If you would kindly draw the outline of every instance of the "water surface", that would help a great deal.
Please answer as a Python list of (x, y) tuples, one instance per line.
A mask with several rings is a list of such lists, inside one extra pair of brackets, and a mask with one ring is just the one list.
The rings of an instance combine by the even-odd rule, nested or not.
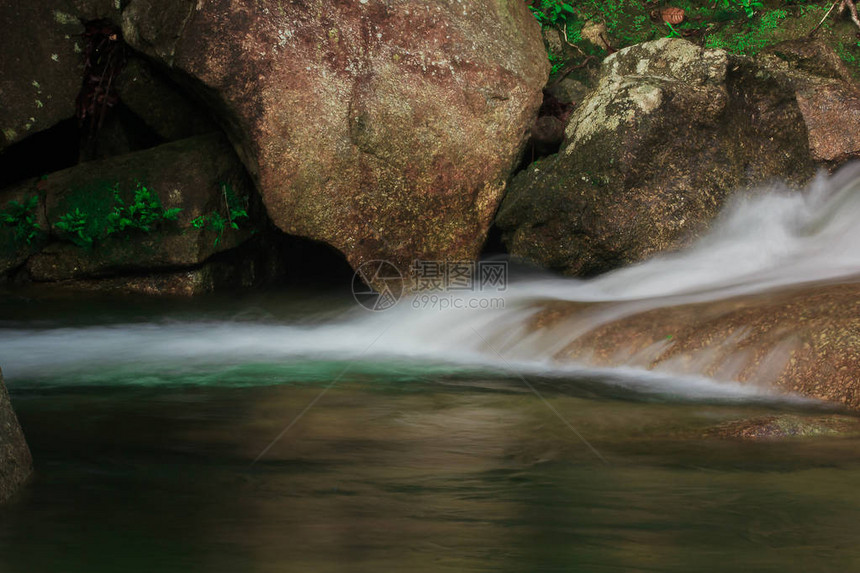
[[(52, 311), (39, 322), (24, 302), (9, 317), (2, 332), (37, 343), (61, 334), (51, 363), (10, 356), (9, 387), (36, 461), (36, 478), (16, 502), (0, 511), (0, 570), (10, 572), (177, 571), (599, 571), (852, 570), (860, 561), (860, 493), (860, 439), (824, 437), (783, 443), (754, 443), (716, 438), (709, 432), (723, 422), (784, 412), (820, 415), (818, 407), (737, 393), (684, 395), (647, 384), (637, 389), (634, 375), (523, 374), (548, 403), (538, 398), (519, 375), (504, 368), (377, 357), (356, 361), (308, 353), (272, 359), (272, 351), (255, 353), (222, 339), (235, 355), (216, 359), (206, 344), (152, 360), (153, 338), (139, 332), (162, 333), (176, 345), (175, 333), (233, 326), (264, 339), (286, 325), (300, 326), (332, 302), (303, 295), (228, 303), (222, 300), (202, 301), (181, 308), (131, 301), (94, 301), (100, 313), (65, 311), (62, 299), (37, 305)], [(80, 361), (73, 355), (91, 333), (109, 332), (130, 347), (113, 362)], [(546, 404), (577, 430), (607, 463), (598, 458)], [(269, 449), (270, 444), (313, 401), (314, 405)]]

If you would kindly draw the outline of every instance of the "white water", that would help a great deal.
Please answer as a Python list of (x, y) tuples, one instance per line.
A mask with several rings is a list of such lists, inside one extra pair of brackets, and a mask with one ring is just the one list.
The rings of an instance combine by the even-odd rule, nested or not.
[[(603, 381), (646, 391), (667, 392), (693, 398), (760, 395), (764, 390), (701, 378), (629, 368), (595, 369), (584, 365), (556, 363), (551, 357), (564, 345), (599, 324), (648, 309), (769, 291), (815, 281), (844, 279), (860, 274), (860, 165), (852, 165), (829, 177), (820, 176), (804, 193), (779, 188), (763, 189), (731, 204), (705, 237), (689, 249), (586, 281), (554, 278), (535, 278), (511, 284), (504, 294), (504, 310), (415, 310), (407, 299), (389, 311), (374, 313), (355, 308), (311, 322), (289, 325), (232, 321), (136, 324), (76, 328), (0, 329), (0, 361), (10, 385), (22, 379), (81, 381), (80, 373), (90, 373), (86, 380), (108, 383), (124, 369), (157, 377), (159, 372), (185, 371), (253, 364), (304, 364), (308, 361), (337, 361), (339, 367), (327, 373), (330, 378), (352, 363), (385, 363), (390, 368), (419, 372), (440, 363), (451, 371), (467, 368), (511, 375), (572, 376), (600, 377)], [(565, 325), (564, 337), (555, 332), (526, 333), (524, 322), (534, 311), (532, 304), (543, 299), (607, 303)]]

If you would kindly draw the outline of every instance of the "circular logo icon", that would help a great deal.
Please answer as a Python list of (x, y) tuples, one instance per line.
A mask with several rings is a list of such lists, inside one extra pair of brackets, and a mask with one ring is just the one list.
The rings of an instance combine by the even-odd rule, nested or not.
[(402, 275), (397, 267), (388, 261), (380, 260), (373, 260), (362, 263), (357, 269), (352, 280), (352, 292), (356, 302), (366, 309), (373, 311), (381, 311), (389, 309), (396, 305), (403, 293), (404, 283)]

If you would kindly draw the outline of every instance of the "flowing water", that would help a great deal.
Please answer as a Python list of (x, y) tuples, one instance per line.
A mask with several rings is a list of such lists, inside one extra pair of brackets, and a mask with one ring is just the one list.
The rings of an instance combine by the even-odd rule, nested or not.
[[(405, 299), (388, 312), (368, 313), (353, 303), (349, 293), (276, 293), (180, 301), (6, 293), (0, 301), (0, 363), (35, 459), (36, 475), (24, 493), (0, 511), (0, 572), (187, 571), (597, 571), (856, 570), (860, 564), (860, 439), (856, 433), (772, 442), (723, 439), (719, 430), (735, 421), (777, 416), (816, 419), (833, 414), (828, 407), (796, 397), (777, 396), (758, 386), (630, 366), (609, 369), (555, 361), (557, 348), (599, 324), (645, 310), (829, 282), (855, 281), (860, 269), (860, 168), (819, 179), (805, 194), (772, 188), (731, 205), (709, 235), (687, 250), (585, 282), (535, 277), (510, 284), (501, 310), (442, 310)], [(592, 309), (558, 333), (531, 332), (524, 327), (536, 301), (570, 300)]]

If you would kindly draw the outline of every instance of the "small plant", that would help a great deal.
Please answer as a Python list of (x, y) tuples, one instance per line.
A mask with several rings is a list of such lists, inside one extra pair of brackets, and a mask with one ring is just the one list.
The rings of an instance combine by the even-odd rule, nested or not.
[(16, 241), (25, 243), (29, 245), (41, 232), (37, 219), (38, 197), (34, 196), (21, 202), (15, 201), (10, 201), (7, 205), (6, 209), (0, 212), (0, 227), (8, 227), (14, 231), (14, 236)]
[(755, 26), (751, 26), (747, 32), (728, 34), (724, 32), (707, 37), (704, 44), (705, 48), (721, 48), (736, 53), (747, 55), (754, 55), (768, 45), (774, 42), (775, 35), (780, 28), (782, 22), (789, 14), (784, 10), (773, 10), (763, 13)]
[(164, 209), (157, 195), (153, 193), (145, 186), (138, 181), (135, 191), (134, 197), (131, 203), (127, 205), (120, 196), (118, 189), (114, 187), (114, 205), (113, 210), (107, 217), (106, 235), (110, 235), (123, 232), (127, 229), (135, 229), (145, 232), (149, 232), (162, 221), (169, 220), (176, 220), (182, 208)]
[(625, 13), (631, 11), (631, 4), (625, 0), (590, 0), (590, 3), (596, 11), (594, 14), (605, 23), (607, 31), (612, 35), (620, 30)]
[(669, 38), (675, 37), (677, 38), (681, 38), (682, 36), (678, 32), (673, 26), (672, 24), (668, 22), (664, 22), (667, 27), (669, 28), (669, 32), (666, 37)]
[(217, 246), (221, 241), (224, 231), (227, 229), (239, 230), (240, 228), (238, 221), (242, 219), (247, 219), (248, 217), (245, 201), (237, 197), (234, 193), (229, 184), (222, 184), (222, 195), (226, 212), (226, 216), (222, 215), (219, 211), (214, 211), (208, 214), (198, 216), (191, 220), (191, 225), (196, 229), (212, 231), (216, 233), (216, 235), (213, 246)]
[(60, 216), (54, 227), (60, 232), (60, 236), (82, 248), (91, 249), (99, 242), (111, 237), (135, 230), (145, 233), (153, 232), (163, 221), (176, 220), (182, 209), (178, 208), (164, 209), (157, 195), (142, 183), (137, 182), (132, 202), (127, 203), (121, 198), (117, 184), (112, 189), (112, 203), (107, 207), (89, 205), (85, 208), (77, 207)]
[(856, 65), (860, 64), (860, 58), (852, 53), (852, 49), (856, 50), (860, 48), (860, 40), (852, 46), (847, 45), (843, 42), (839, 42), (836, 46), (836, 51), (840, 58), (846, 63), (850, 65)]
[(552, 76), (559, 72), (564, 65), (564, 60), (560, 57), (548, 50), (548, 59), (551, 65), (551, 69), (550, 74)]
[(756, 9), (763, 8), (763, 2), (760, 0), (738, 0), (738, 3), (744, 11), (748, 19), (754, 16)]
[(54, 226), (58, 230), (69, 240), (77, 246), (87, 249), (91, 249), (98, 237), (92, 230), (88, 224), (89, 220), (89, 216), (78, 208), (72, 211), (62, 215)]
[(763, 4), (762, 0), (719, 0), (714, 4), (720, 6), (724, 9), (729, 9), (734, 7), (738, 7), (742, 9), (748, 18), (752, 18), (755, 14), (756, 10), (762, 8)]

